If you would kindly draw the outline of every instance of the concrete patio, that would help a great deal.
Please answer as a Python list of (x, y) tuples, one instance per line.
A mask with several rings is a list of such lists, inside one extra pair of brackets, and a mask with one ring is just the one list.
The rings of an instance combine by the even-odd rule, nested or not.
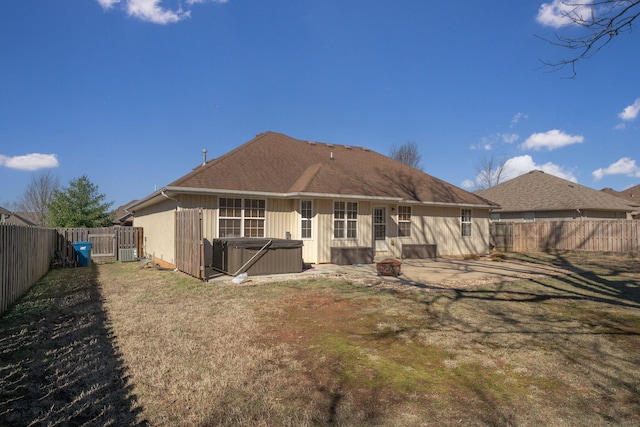
[[(477, 282), (493, 282), (506, 281), (537, 276), (554, 276), (567, 274), (567, 271), (555, 267), (515, 261), (508, 261), (487, 257), (482, 257), (478, 259), (450, 259), (446, 258), (428, 259), (408, 259), (402, 260), (401, 273), (398, 277), (390, 276), (378, 276), (376, 264), (337, 265), (333, 264), (316, 264), (301, 273), (260, 276), (249, 276), (246, 282), (257, 283), (327, 276), (341, 276), (371, 283), (380, 281), (417, 286), (419, 287), (468, 285)], [(210, 279), (210, 281), (231, 281), (234, 277), (222, 275)]]
[(384, 281), (417, 285), (437, 285), (461, 283), (468, 283), (476, 281), (503, 281), (542, 275), (551, 276), (568, 273), (555, 267), (522, 262), (498, 260), (488, 257), (470, 260), (441, 258), (433, 259), (408, 259), (402, 260), (401, 273), (400, 277), (386, 276), (378, 276), (375, 264), (363, 264), (343, 266), (328, 264), (314, 265), (312, 269), (301, 274), (329, 273), (359, 276), (364, 279), (384, 279)]

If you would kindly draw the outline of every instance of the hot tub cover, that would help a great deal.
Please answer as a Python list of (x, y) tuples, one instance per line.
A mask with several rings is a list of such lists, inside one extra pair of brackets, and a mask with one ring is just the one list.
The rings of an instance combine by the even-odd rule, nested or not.
[(265, 246), (269, 241), (273, 242), (266, 249), (293, 248), (303, 247), (303, 241), (301, 240), (258, 238), (219, 238), (218, 240), (227, 245), (235, 248), (254, 249), (260, 249)]

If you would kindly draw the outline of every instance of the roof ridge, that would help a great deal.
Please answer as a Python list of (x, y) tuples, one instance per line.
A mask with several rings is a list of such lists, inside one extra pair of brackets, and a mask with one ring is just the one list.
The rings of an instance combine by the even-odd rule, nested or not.
[(288, 192), (301, 192), (307, 189), (311, 183), (315, 178), (323, 167), (325, 167), (325, 163), (316, 163), (316, 164), (309, 166), (298, 178), (290, 188)]

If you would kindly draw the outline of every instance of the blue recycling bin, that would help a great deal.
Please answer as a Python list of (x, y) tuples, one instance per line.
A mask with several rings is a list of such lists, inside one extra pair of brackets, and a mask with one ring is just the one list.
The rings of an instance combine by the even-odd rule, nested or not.
[(88, 241), (79, 241), (77, 242), (73, 242), (72, 245), (75, 251), (75, 258), (77, 265), (84, 267), (91, 266), (91, 255), (92, 243)]

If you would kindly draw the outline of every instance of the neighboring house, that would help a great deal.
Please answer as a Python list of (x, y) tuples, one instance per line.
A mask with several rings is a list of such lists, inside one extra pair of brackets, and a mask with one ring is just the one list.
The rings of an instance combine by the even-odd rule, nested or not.
[(8, 224), (26, 226), (35, 226), (36, 224), (30, 220), (19, 214), (0, 207), (0, 224)]
[(133, 217), (132, 213), (128, 211), (128, 207), (133, 204), (137, 202), (137, 199), (119, 207), (115, 210), (114, 215), (113, 225), (128, 226), (133, 226)]
[(640, 184), (623, 191), (617, 191), (610, 188), (607, 188), (600, 190), (608, 194), (616, 196), (626, 200), (630, 207), (633, 209), (632, 216), (635, 219), (640, 219)]
[(497, 206), (480, 197), (368, 149), (299, 140), (278, 133), (266, 132), (221, 157), (204, 163), (184, 176), (128, 207), (134, 214), (134, 225), (144, 228), (146, 254), (169, 264), (174, 264), (175, 209), (202, 208), (205, 245), (205, 264), (211, 257), (213, 240), (217, 238), (241, 237), (289, 238), (303, 241), (303, 257), (306, 263), (331, 263), (332, 248), (368, 248), (377, 256), (402, 256), (403, 249), (437, 244), (437, 255), (486, 254), (489, 250), (489, 209)]
[(500, 209), (494, 209), (491, 214), (491, 220), (514, 221), (560, 220), (581, 219), (629, 219), (633, 209), (622, 199), (546, 173), (538, 170), (534, 170), (488, 189), (476, 191), (476, 194), (500, 205)]

